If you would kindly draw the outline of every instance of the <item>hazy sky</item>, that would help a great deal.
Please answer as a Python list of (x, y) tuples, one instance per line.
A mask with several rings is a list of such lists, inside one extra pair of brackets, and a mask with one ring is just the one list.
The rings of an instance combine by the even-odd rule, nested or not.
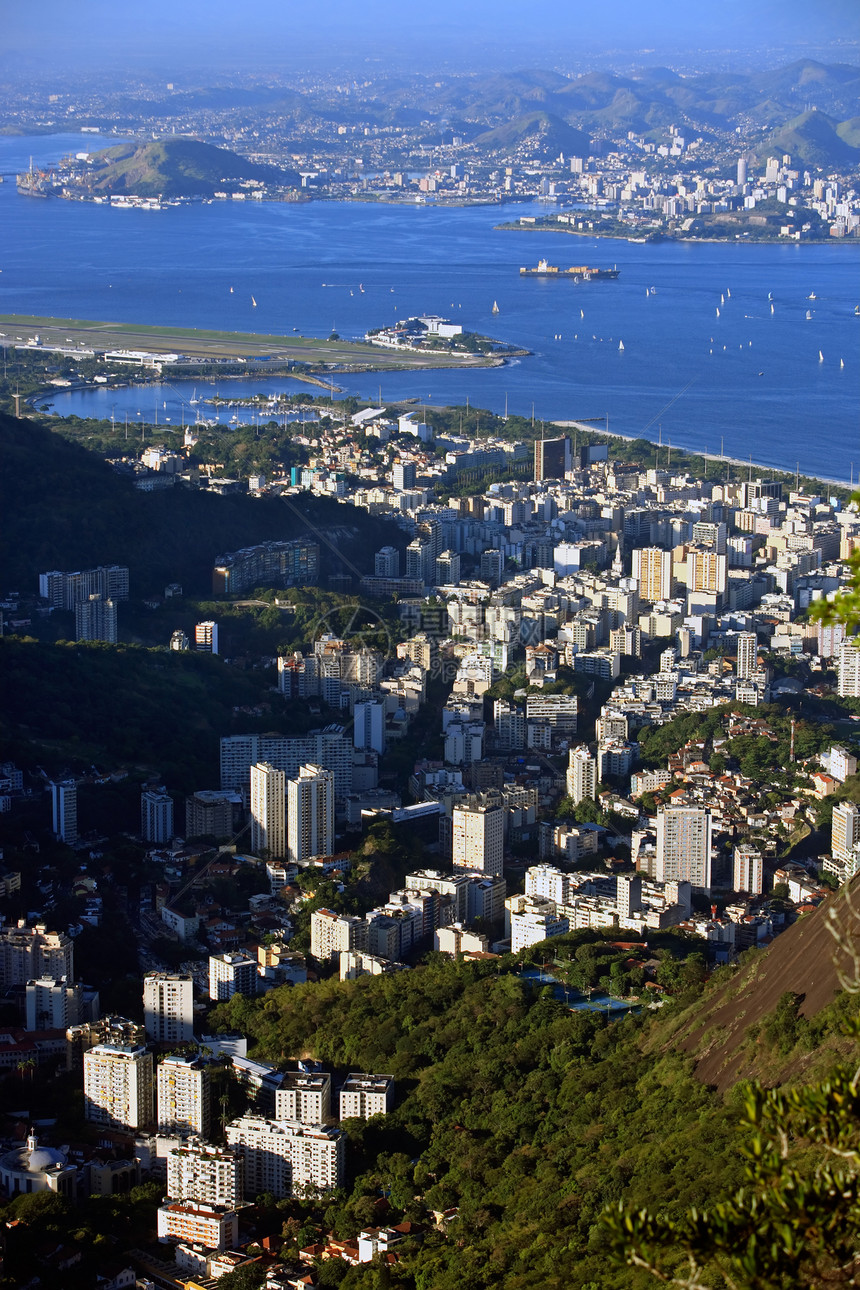
[[(0, 0), (0, 46), (5, 66), (22, 59), (28, 64), (95, 67), (105, 63), (172, 68), (280, 68), (287, 72), (325, 64), (327, 59), (397, 58), (401, 65), (515, 66), (524, 64), (554, 66), (577, 62), (590, 53), (653, 51), (653, 58), (678, 50), (771, 50), (782, 47), (822, 48), (832, 41), (856, 42), (860, 33), (858, 0), (623, 0), (601, 4), (591, 0), (542, 0), (533, 6), (519, 0), (353, 0), (159, 0)], [(854, 52), (847, 46), (844, 56), (853, 62)]]

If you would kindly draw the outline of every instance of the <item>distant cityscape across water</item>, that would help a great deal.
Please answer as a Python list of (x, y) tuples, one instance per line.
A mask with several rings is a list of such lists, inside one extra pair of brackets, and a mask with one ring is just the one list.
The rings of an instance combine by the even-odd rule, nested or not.
[[(365, 331), (414, 314), (441, 313), (471, 330), (527, 347), (533, 354), (493, 370), (334, 374), (337, 386), (370, 400), (414, 397), (430, 403), (466, 404), (543, 420), (605, 419), (612, 431), (773, 467), (848, 481), (860, 473), (860, 327), (856, 247), (665, 243), (642, 245), (616, 240), (493, 230), (511, 208), (441, 208), (352, 202), (196, 204), (149, 212), (18, 196), (14, 171), (52, 161), (67, 152), (114, 142), (72, 135), (0, 139), (0, 214), (5, 236), (0, 258), (0, 312), (281, 334), (363, 336)], [(50, 400), (59, 413), (152, 419), (153, 393), (128, 390), (64, 394)], [(563, 267), (574, 263), (619, 268), (618, 281), (583, 283), (520, 276), (519, 269), (543, 258)], [(162, 392), (159, 419), (188, 420), (189, 392), (180, 383)], [(255, 380), (251, 391), (302, 389), (298, 382)], [(517, 215), (546, 209), (519, 205)]]

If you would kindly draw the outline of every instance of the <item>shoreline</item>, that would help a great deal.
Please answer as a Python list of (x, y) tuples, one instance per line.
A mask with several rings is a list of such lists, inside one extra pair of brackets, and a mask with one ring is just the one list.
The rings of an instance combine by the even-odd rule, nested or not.
[[(756, 469), (773, 471), (783, 475), (791, 475), (799, 473), (786, 467), (754, 460), (750, 458), (744, 459), (692, 448), (677, 444), (666, 443), (658, 444), (643, 434), (633, 434), (617, 431), (597, 428), (592, 424), (574, 421), (555, 421), (548, 424), (564, 429), (575, 429), (586, 433), (621, 439), (631, 443), (643, 438), (655, 447), (667, 448), (667, 453), (673, 450), (680, 452), (689, 457), (699, 457), (706, 461)], [(856, 490), (860, 485), (860, 479), (853, 482), (847, 480), (815, 474), (800, 470), (800, 478), (833, 485), (841, 488)]]
[(686, 244), (696, 244), (774, 246), (784, 247), (793, 246), (852, 245), (856, 247), (860, 246), (860, 238), (806, 238), (801, 241), (779, 238), (765, 238), (735, 234), (723, 237), (678, 236), (674, 234), (656, 231), (656, 235), (647, 235), (643, 237), (627, 236), (616, 233), (608, 233), (593, 229), (583, 230), (560, 227), (504, 224), (494, 225), (493, 231), (505, 231), (531, 233), (553, 233), (606, 240), (613, 240), (637, 245)]

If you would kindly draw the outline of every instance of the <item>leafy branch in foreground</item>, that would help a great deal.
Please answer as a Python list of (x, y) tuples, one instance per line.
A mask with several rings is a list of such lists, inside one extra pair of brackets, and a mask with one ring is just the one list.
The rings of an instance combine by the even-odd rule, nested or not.
[[(744, 1185), (728, 1200), (705, 1210), (693, 1208), (677, 1223), (645, 1210), (630, 1212), (622, 1205), (603, 1214), (615, 1260), (647, 1271), (661, 1283), (691, 1290), (710, 1290), (716, 1272), (732, 1290), (786, 1290), (800, 1285), (817, 1288), (858, 1285), (860, 1266), (860, 1069), (841, 1068), (818, 1084), (781, 1089), (747, 1088), (741, 1126), (753, 1134), (743, 1153), (746, 1160)], [(828, 923), (840, 959), (848, 958), (849, 970), (839, 972), (842, 985), (851, 994), (860, 994), (860, 953), (857, 942), (860, 912), (853, 888), (847, 888), (829, 910)], [(860, 1016), (853, 1017), (843, 1030), (855, 1039), (860, 1037)]]

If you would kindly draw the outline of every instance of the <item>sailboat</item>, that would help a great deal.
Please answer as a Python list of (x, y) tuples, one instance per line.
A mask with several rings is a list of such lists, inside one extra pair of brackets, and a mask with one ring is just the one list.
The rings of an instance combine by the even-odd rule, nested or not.
[(721, 294), (721, 305), (725, 305), (725, 298), (724, 294)]
[(771, 304), (770, 307), (770, 311), (771, 315), (774, 315), (775, 309), (773, 304)]
[(731, 293), (730, 289), (727, 288), (725, 293), (727, 298), (731, 298)]
[(719, 318), (720, 316), (720, 310), (718, 306), (716, 309), (716, 317)]
[(498, 303), (495, 299), (492, 308), (492, 314), (500, 314)]
[(773, 300), (773, 293), (769, 291), (768, 296), (768, 300), (771, 301)]
[(808, 310), (806, 312), (806, 320), (811, 320), (813, 316), (812, 311)]
[(359, 289), (362, 294), (366, 291), (362, 283), (359, 284)]
[(624, 352), (625, 346), (624, 348), (623, 340), (619, 340), (619, 347), (618, 345), (619, 352)]
[(581, 308), (580, 313), (581, 320), (582, 319), (584, 319), (584, 312)]
[(824, 362), (824, 358), (823, 354), (821, 350), (819, 350), (819, 363), (823, 363)]
[(231, 294), (234, 292), (234, 288), (232, 286), (228, 289)]
[(188, 401), (192, 405), (197, 405), (199, 401), (197, 397), (197, 387), (194, 387), (192, 398)]
[(844, 359), (840, 358), (840, 369), (844, 369), (845, 365), (844, 363)]
[(254, 297), (252, 295), (251, 297), (251, 301), (252, 307), (257, 307), (257, 303)]

